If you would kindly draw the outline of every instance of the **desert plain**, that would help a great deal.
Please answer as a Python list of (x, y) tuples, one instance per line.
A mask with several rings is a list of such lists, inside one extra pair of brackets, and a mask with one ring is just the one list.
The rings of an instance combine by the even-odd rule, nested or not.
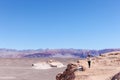
[[(91, 68), (88, 68), (87, 61), (86, 59), (74, 58), (0, 58), (0, 80), (56, 80), (56, 76), (58, 73), (63, 72), (66, 68), (67, 64), (72, 63), (70, 62), (75, 62), (79, 60), (84, 67), (85, 67), (85, 71), (78, 71), (76, 74), (76, 80), (111, 80), (112, 76), (113, 76), (117, 73), (120, 72), (120, 52), (110, 52), (112, 53), (107, 53), (100, 56), (94, 57), (92, 57), (92, 63)], [(54, 67), (50, 69), (34, 69), (32, 65), (32, 64), (37, 63), (39, 63), (49, 61), (49, 60), (53, 60), (58, 61), (64, 64), (66, 66), (61, 68)], [(81, 79), (83, 78), (81, 77), (89, 77), (87, 78)]]

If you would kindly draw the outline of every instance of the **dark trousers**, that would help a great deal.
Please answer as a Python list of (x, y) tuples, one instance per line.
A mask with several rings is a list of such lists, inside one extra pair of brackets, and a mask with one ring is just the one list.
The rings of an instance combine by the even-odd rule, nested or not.
[(90, 69), (91, 65), (91, 61), (88, 61), (88, 66)]

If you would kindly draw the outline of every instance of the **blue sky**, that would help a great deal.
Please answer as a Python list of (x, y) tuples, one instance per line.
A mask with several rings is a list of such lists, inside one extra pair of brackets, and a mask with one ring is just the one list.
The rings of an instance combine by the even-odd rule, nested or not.
[(94, 49), (115, 48), (120, 48), (120, 0), (0, 0), (0, 48), (24, 49), (37, 49), (41, 48), (45, 49), (46, 48), (56, 49), (61, 48), (66, 48), (87, 49)]

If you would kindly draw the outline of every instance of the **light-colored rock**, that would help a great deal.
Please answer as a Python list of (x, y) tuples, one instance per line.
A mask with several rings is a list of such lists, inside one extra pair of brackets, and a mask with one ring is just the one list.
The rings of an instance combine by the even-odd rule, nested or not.
[(34, 69), (50, 69), (54, 67), (59, 68), (65, 67), (62, 63), (57, 61), (50, 60), (46, 62), (41, 62), (33, 64), (32, 65)]
[(58, 62), (50, 62), (52, 63), (48, 63), (51, 67), (55, 67), (60, 68), (65, 67), (62, 63)]
[(33, 68), (36, 69), (48, 69), (52, 68), (49, 64), (45, 62), (40, 62), (42, 63), (37, 63), (33, 64)]

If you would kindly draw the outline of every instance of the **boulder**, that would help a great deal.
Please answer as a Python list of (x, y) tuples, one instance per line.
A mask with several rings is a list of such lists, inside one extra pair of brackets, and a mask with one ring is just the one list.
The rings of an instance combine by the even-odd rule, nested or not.
[(83, 66), (82, 66), (77, 63), (71, 63), (67, 65), (67, 67), (63, 73), (59, 73), (56, 77), (56, 80), (75, 80), (76, 76), (75, 72), (78, 71), (84, 71), (85, 70)]
[(115, 75), (113, 77), (111, 80), (120, 80), (120, 72)]

